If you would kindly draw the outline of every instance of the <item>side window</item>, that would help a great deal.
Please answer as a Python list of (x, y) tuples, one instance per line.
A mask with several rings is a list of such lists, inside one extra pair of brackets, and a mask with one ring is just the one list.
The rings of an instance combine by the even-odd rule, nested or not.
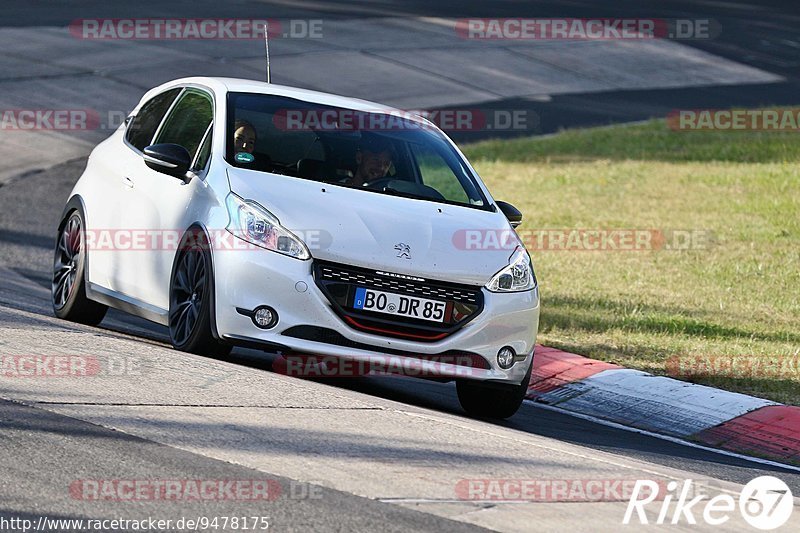
[(182, 89), (180, 88), (175, 88), (160, 94), (154, 97), (143, 105), (128, 127), (126, 134), (126, 140), (140, 151), (150, 144), (156, 130), (169, 107)]
[(166, 119), (156, 139), (155, 143), (172, 143), (180, 145), (187, 149), (190, 155), (190, 159), (194, 160), (205, 133), (213, 118), (213, 105), (210, 97), (204, 92), (189, 88), (180, 98)]
[(211, 131), (214, 126), (209, 125), (203, 141), (191, 170), (196, 170), (198, 171), (203, 170), (206, 166), (210, 155), (211, 145)]

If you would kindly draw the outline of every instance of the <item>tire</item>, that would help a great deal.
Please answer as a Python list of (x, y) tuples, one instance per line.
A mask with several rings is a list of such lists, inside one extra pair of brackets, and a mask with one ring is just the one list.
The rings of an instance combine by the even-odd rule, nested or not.
[(51, 298), (55, 315), (60, 318), (71, 321), (95, 326), (101, 322), (107, 311), (107, 306), (88, 299), (86, 292), (85, 270), (88, 252), (85, 248), (85, 226), (83, 218), (79, 211), (73, 209), (60, 224), (54, 252), (53, 271), (51, 286)]
[[(169, 329), (171, 342), (175, 349), (200, 355), (215, 356), (224, 356), (230, 353), (232, 347), (219, 342), (212, 333), (213, 285), (213, 272), (210, 252), (204, 244), (184, 240), (176, 259), (170, 283), (169, 302)], [(192, 230), (190, 236), (198, 233)]]
[(507, 419), (517, 412), (525, 397), (532, 372), (533, 363), (532, 358), (528, 369), (522, 382), (518, 385), (487, 384), (474, 381), (462, 380), (457, 382), (457, 394), (462, 408), (471, 416), (483, 418)]

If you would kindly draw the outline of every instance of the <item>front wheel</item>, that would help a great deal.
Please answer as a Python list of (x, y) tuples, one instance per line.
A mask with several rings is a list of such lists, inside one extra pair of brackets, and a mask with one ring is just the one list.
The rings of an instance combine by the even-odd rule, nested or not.
[(55, 315), (60, 318), (89, 325), (96, 325), (101, 322), (107, 311), (107, 306), (88, 299), (86, 294), (85, 275), (87, 252), (84, 242), (84, 221), (79, 211), (72, 211), (60, 226), (54, 253), (53, 272), (51, 287), (51, 297)]
[(469, 415), (477, 417), (503, 419), (509, 418), (517, 412), (523, 401), (527, 392), (533, 365), (532, 359), (525, 376), (519, 385), (485, 384), (480, 382), (464, 380), (458, 381), (456, 385), (459, 401), (462, 407)]
[(225, 356), (230, 352), (231, 347), (220, 343), (214, 337), (212, 333), (213, 274), (210, 254), (200, 243), (182, 247), (175, 266), (170, 285), (169, 310), (169, 327), (170, 337), (173, 347), (178, 350), (203, 355)]

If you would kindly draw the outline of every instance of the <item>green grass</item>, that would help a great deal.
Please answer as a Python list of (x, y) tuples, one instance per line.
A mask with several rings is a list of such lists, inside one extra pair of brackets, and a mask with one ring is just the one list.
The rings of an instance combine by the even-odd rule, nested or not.
[(800, 159), (800, 142), (797, 138), (800, 132), (753, 132), (743, 131), (727, 132), (693, 131), (677, 132), (668, 128), (664, 120), (653, 120), (646, 123), (587, 129), (567, 130), (555, 135), (537, 139), (523, 138), (511, 140), (492, 140), (468, 145), (466, 149), (470, 159), (509, 162), (568, 162), (591, 161), (602, 159), (618, 161), (625, 160), (680, 162), (704, 162), (723, 161), (737, 163), (796, 162)]
[(719, 363), (756, 357), (768, 364), (792, 362), (777, 376), (765, 376), (746, 370), (739, 372), (680, 374), (685, 379), (800, 406), (800, 243), (800, 137), (797, 133), (673, 132), (660, 120), (642, 124), (568, 131), (547, 138), (481, 142), (463, 147), (497, 199), (509, 200), (526, 214), (521, 231), (540, 229), (646, 229), (702, 231), (714, 236), (708, 245), (693, 250), (605, 251), (531, 250), (541, 287), (542, 305), (539, 343), (658, 374), (666, 374), (670, 357), (714, 359)]

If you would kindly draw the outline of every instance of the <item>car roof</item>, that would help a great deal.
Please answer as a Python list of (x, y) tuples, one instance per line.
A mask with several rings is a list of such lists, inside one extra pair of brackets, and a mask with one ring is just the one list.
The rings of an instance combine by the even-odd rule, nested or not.
[(188, 77), (170, 81), (149, 91), (144, 99), (175, 86), (196, 84), (208, 87), (219, 93), (232, 92), (241, 92), (282, 96), (298, 99), (307, 102), (360, 111), (384, 113), (396, 113), (414, 120), (429, 122), (424, 117), (416, 115), (413, 111), (407, 111), (375, 102), (317, 91), (247, 79), (219, 77)]

